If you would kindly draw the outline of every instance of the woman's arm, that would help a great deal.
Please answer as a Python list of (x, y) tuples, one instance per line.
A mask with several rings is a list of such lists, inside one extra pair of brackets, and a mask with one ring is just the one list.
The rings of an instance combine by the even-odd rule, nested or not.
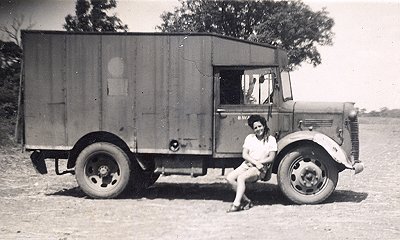
[(269, 151), (261, 158), (260, 162), (265, 165), (273, 162), (277, 152), (277, 144), (276, 139), (272, 136), (269, 135), (267, 138), (268, 140), (268, 147)]
[(276, 155), (276, 151), (271, 151), (273, 152), (268, 152), (268, 154), (263, 158), (259, 161), (261, 163), (265, 165), (265, 164), (272, 163)]
[(263, 168), (263, 164), (259, 161), (256, 161), (258, 160), (251, 158), (253, 157), (250, 157), (249, 153), (249, 149), (245, 148), (243, 148), (242, 154), (242, 158), (247, 162), (249, 162), (259, 169)]

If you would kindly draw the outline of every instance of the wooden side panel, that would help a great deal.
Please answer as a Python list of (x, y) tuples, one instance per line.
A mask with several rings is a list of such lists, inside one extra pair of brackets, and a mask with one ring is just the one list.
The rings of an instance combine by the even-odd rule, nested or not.
[(176, 49), (178, 57), (176, 62), (171, 61), (177, 65), (171, 68), (179, 73), (177, 81), (177, 99), (170, 101), (170, 106), (176, 106), (172, 115), (176, 119), (170, 118), (171, 125), (170, 128), (170, 139), (176, 139), (182, 143), (182, 150), (189, 153), (193, 150), (197, 150), (201, 152), (208, 153), (212, 153), (212, 125), (213, 103), (213, 71), (211, 63), (211, 53), (212, 49), (211, 42), (211, 37), (188, 36), (186, 37), (181, 36), (175, 38), (171, 45), (171, 49)]
[(212, 77), (211, 54), (211, 43), (210, 38), (200, 37), (168, 36), (138, 36), (136, 63), (136, 95), (135, 106), (137, 117), (137, 146), (139, 152), (150, 152), (173, 153), (169, 149), (169, 142), (176, 139), (181, 145), (181, 149), (175, 153), (189, 153), (210, 154), (212, 147)]
[(23, 41), (25, 52), (24, 60), (25, 108), (24, 114), (25, 116), (25, 139), (27, 147), (32, 146), (61, 146), (66, 145), (65, 120), (64, 112), (65, 108), (63, 77), (62, 67), (65, 54), (63, 47), (65, 37), (60, 35), (25, 34)]
[(134, 63), (135, 59), (136, 50), (135, 46), (136, 40), (127, 36), (104, 35), (101, 42), (102, 46), (101, 70), (102, 74), (102, 110), (101, 129), (115, 134), (121, 138), (132, 148), (135, 144), (135, 138), (134, 123), (135, 119), (134, 112), (135, 74), (136, 67)]
[(101, 122), (101, 106), (102, 96), (100, 82), (101, 84), (100, 53), (100, 41), (101, 37), (98, 35), (66, 35), (66, 65), (65, 69), (66, 73), (67, 105), (67, 124), (68, 144), (73, 146), (79, 139), (87, 133), (100, 130)]
[(157, 49), (154, 48), (159, 44), (163, 44), (160, 38), (157, 42), (157, 38), (150, 36), (142, 36), (136, 38), (136, 47), (135, 66), (136, 72), (134, 82), (136, 83), (135, 102), (135, 109), (137, 117), (137, 141), (138, 151), (141, 152), (145, 149), (155, 149), (164, 148), (166, 147), (159, 144), (167, 137), (166, 132), (168, 128), (163, 120), (163, 106), (156, 103), (159, 102), (164, 102), (163, 100), (167, 98), (168, 92), (164, 91), (158, 91), (166, 81), (165, 77), (168, 77), (159, 73), (163, 66), (160, 61), (156, 61), (156, 57), (161, 57), (164, 55), (159, 53), (156, 55)]

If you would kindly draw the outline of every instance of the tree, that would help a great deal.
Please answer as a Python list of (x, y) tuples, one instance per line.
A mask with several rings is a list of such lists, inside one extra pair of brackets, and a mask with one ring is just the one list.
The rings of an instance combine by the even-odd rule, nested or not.
[[(0, 40), (0, 60), (1, 62), (0, 67), (1, 71), (1, 75), (11, 76), (15, 74), (19, 74), (20, 70), (21, 61), (22, 55), (22, 51), (19, 45), (18, 46), (15, 42), (9, 41), (7, 42)], [(4, 81), (5, 78), (0, 79)]]
[(362, 109), (356, 108), (357, 112), (359, 112), (360, 117), (361, 116), (365, 116), (367, 111), (367, 109), (365, 108), (360, 108)]
[(321, 63), (321, 57), (317, 49), (317, 45), (331, 45), (333, 34), (331, 30), (334, 24), (333, 18), (328, 17), (328, 13), (325, 9), (315, 12), (307, 5), (299, 1), (263, 1), (259, 0), (239, 1), (199, 0), (180, 0), (181, 6), (177, 8), (172, 12), (164, 12), (161, 16), (163, 23), (157, 28), (163, 32), (210, 32), (258, 42), (270, 44), (284, 49), (288, 51), (290, 68), (301, 65), (302, 62), (307, 62), (316, 66)]
[(30, 18), (28, 24), (24, 24), (25, 20), (25, 19), (24, 15), (21, 15), (17, 17), (14, 17), (12, 22), (10, 26), (5, 25), (1, 26), (0, 27), (0, 32), (4, 33), (6, 35), (6, 39), (11, 42), (13, 42), (17, 45), (21, 47), (20, 40), (20, 30), (23, 28), (27, 29), (31, 29), (35, 24), (33, 24)]
[[(0, 40), (0, 116), (1, 121), (4, 122), (4, 126), (8, 133), (6, 135), (11, 134), (11, 127), (15, 122), (15, 137), (17, 141), (21, 135), (21, 129), (19, 124), (21, 119), (19, 114), (22, 94), (20, 86), (21, 86), (21, 71), (22, 49), (20, 37), (20, 32), (21, 28), (30, 29), (34, 26), (30, 18), (28, 23), (26, 23), (24, 15), (17, 16), (19, 17), (14, 17), (10, 25), (4, 25), (0, 26), (0, 30), (3, 40)], [(5, 137), (4, 133), (0, 132), (0, 138)], [(0, 141), (1, 144), (8, 141)]]
[[(26, 23), (24, 15), (17, 16), (19, 17), (14, 17), (10, 25), (4, 25), (0, 26), (0, 31), (4, 40), (0, 40), (0, 109), (0, 113), (4, 113), (3, 108), (7, 105), (7, 109), (17, 110), (17, 103), (20, 80), (21, 63), (22, 55), (22, 51), (20, 37), (20, 31), (22, 28), (31, 29), (34, 25), (30, 19), (28, 23)], [(6, 116), (10, 116), (11, 112), (9, 111)]]
[(0, 81), (0, 85), (7, 79), (11, 78), (15, 75), (19, 75), (21, 66), (22, 53), (22, 49), (20, 37), (21, 28), (30, 29), (35, 25), (30, 18), (28, 23), (25, 23), (25, 19), (24, 15), (21, 15), (13, 18), (11, 25), (4, 25), (0, 26), (0, 32), (2, 32), (2, 38), (5, 40), (0, 40), (0, 74), (1, 76)]
[(2, 86), (4, 82), (8, 79), (13, 78), (14, 75), (19, 75), (21, 66), (22, 53), (22, 49), (20, 37), (20, 30), (23, 28), (27, 29), (31, 29), (34, 25), (30, 18), (28, 23), (24, 25), (25, 17), (21, 15), (13, 18), (11, 25), (4, 25), (0, 26), (0, 31), (4, 40), (0, 40), (0, 85)]
[(75, 12), (76, 16), (69, 14), (65, 17), (65, 23), (62, 27), (68, 31), (77, 31), (100, 32), (106, 32), (127, 31), (128, 27), (127, 25), (122, 23), (122, 21), (114, 14), (110, 16), (106, 13), (117, 6), (116, 0), (77, 0), (75, 8)]

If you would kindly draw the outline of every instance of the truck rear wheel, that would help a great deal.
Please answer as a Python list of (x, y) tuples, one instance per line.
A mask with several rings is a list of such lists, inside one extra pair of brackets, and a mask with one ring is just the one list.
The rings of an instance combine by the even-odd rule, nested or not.
[(88, 195), (94, 198), (115, 198), (123, 192), (129, 182), (130, 174), (130, 162), (126, 153), (120, 148), (113, 144), (105, 142), (99, 142), (87, 146), (78, 156), (75, 167), (76, 179), (81, 189)]
[(338, 180), (338, 171), (332, 159), (326, 152), (321, 149), (309, 146), (305, 146), (295, 149), (284, 157), (281, 162), (278, 169), (278, 184), (284, 195), (293, 202), (299, 204), (314, 204), (322, 202), (331, 195), (335, 188)]

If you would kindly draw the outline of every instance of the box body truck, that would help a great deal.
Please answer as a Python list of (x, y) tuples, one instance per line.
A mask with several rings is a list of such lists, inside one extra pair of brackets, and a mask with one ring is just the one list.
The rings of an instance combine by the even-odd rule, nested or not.
[[(250, 115), (257, 114), (266, 117), (270, 132), (278, 140), (278, 153), (269, 171), (278, 175), (278, 182), (284, 194), (295, 203), (318, 203), (324, 200), (333, 192), (338, 180), (338, 172), (349, 169), (359, 172), (364, 168), (359, 158), (358, 119), (353, 103), (294, 102), (292, 94), (289, 74), (286, 70), (288, 61), (286, 52), (273, 46), (207, 33), (88, 33), (49, 31), (22, 31), (22, 39), (24, 52), (23, 67), (23, 103), (24, 148), (32, 152), (31, 159), (39, 173), (47, 173), (45, 159), (55, 159), (57, 174), (74, 173), (79, 185), (85, 193), (94, 198), (112, 198), (131, 188), (141, 189), (154, 183), (160, 174), (186, 174), (194, 177), (207, 174), (207, 168), (236, 168), (243, 160), (241, 156), (244, 138), (253, 131), (246, 124)], [(59, 160), (67, 160), (67, 169), (61, 172), (59, 168)]]

